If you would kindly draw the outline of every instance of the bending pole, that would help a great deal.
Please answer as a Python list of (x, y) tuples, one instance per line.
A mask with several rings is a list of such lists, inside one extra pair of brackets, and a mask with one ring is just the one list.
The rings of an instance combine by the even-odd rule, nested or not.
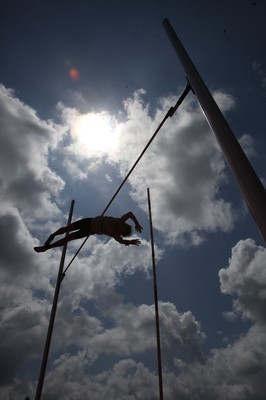
[[(42, 391), (45, 374), (46, 367), (47, 363), (51, 340), (53, 329), (56, 311), (62, 278), (62, 275), (65, 258), (67, 246), (67, 242), (63, 247), (59, 268), (56, 285), (55, 290), (53, 302), (50, 318), (47, 334), (43, 355), (43, 357), (40, 371), (37, 389), (36, 393), (35, 400), (40, 400)], [(68, 222), (68, 226), (71, 223), (74, 206), (74, 200), (72, 200), (69, 213)], [(68, 232), (64, 235), (67, 236)]]
[(238, 184), (244, 198), (265, 242), (266, 242), (266, 193), (265, 189), (250, 163), (239, 143), (209, 91), (172, 27), (168, 19), (164, 19), (163, 26), (185, 71), (189, 82), (201, 106), (207, 120), (210, 126), (213, 131), (230, 168)]
[(148, 202), (149, 213), (150, 229), (151, 244), (152, 256), (153, 273), (154, 281), (154, 294), (155, 312), (156, 326), (157, 348), (158, 371), (159, 385), (160, 400), (163, 400), (163, 390), (162, 369), (161, 357), (160, 336), (159, 316), (158, 305), (157, 285), (156, 270), (155, 260), (154, 243), (153, 233), (152, 220), (151, 206), (150, 197), (150, 193), (149, 188), (147, 188)]

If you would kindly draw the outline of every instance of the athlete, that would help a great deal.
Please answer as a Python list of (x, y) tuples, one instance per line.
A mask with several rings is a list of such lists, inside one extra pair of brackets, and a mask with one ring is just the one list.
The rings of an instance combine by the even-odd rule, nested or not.
[[(126, 240), (124, 238), (132, 235), (132, 226), (125, 222), (130, 218), (135, 224), (135, 230), (140, 233), (141, 233), (143, 229), (135, 216), (131, 211), (119, 218), (104, 216), (98, 216), (94, 218), (85, 218), (72, 223), (70, 225), (60, 228), (52, 234), (48, 238), (43, 246), (34, 247), (35, 252), (44, 252), (49, 249), (56, 247), (62, 246), (70, 241), (96, 234), (102, 234), (107, 235), (113, 238), (118, 242), (127, 246), (130, 245), (134, 245), (139, 246), (141, 242), (137, 239)], [(70, 233), (63, 238), (53, 242), (55, 236), (64, 234), (66, 233)]]

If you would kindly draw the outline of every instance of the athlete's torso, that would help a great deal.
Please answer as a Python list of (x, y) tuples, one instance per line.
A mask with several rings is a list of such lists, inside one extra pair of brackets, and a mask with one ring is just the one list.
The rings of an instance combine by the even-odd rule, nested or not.
[(118, 232), (117, 231), (117, 227), (119, 226), (120, 222), (120, 218), (111, 217), (107, 216), (98, 216), (94, 218), (92, 218), (91, 223), (93, 230), (96, 234), (104, 234), (110, 236), (117, 236)]

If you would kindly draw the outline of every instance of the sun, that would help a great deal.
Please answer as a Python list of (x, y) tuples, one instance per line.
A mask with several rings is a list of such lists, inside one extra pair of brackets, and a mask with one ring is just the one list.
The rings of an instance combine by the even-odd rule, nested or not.
[(72, 136), (76, 142), (76, 144), (81, 152), (94, 155), (100, 155), (114, 150), (117, 145), (118, 139), (118, 135), (115, 129), (114, 122), (109, 114), (105, 112), (97, 113), (90, 112), (86, 114), (81, 115), (77, 115), (72, 122), (71, 131)]

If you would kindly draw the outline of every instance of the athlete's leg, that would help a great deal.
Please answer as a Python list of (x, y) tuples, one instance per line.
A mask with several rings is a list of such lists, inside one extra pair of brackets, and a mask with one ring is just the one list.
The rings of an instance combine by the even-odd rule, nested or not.
[(65, 233), (77, 230), (79, 230), (81, 227), (83, 220), (79, 220), (68, 225), (60, 228), (49, 236), (45, 243), (45, 246), (49, 246), (51, 241), (53, 240), (55, 236), (64, 234)]
[(53, 243), (48, 245), (49, 246), (44, 246), (48, 249), (56, 247), (58, 247), (62, 246), (71, 241), (80, 238), (80, 236), (77, 232), (73, 232), (61, 239)]
[(87, 235), (81, 235), (80, 232), (73, 232), (65, 237), (51, 244), (42, 246), (34, 247), (34, 250), (37, 252), (44, 252), (49, 249), (62, 246), (69, 242), (86, 236)]

